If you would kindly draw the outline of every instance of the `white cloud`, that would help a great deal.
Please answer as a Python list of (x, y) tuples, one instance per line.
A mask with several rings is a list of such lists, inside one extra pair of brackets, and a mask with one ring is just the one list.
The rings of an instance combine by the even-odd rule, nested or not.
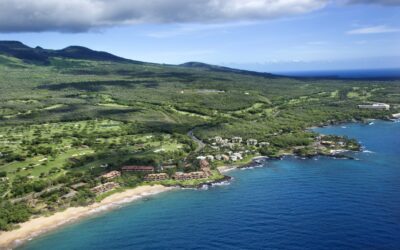
[(351, 30), (347, 32), (347, 34), (356, 35), (375, 34), (387, 33), (391, 33), (400, 32), (400, 30), (399, 28), (395, 28), (384, 25), (378, 25), (380, 26), (375, 26), (360, 28)]
[(33, 32), (48, 31), (75, 32), (82, 32), (93, 29), (119, 25), (143, 23), (218, 23), (242, 21), (249, 21), (270, 19), (307, 13), (321, 8), (327, 5), (330, 0), (112, 0), (0, 0), (0, 32), (24, 32), (29, 31)]
[(215, 30), (226, 30), (231, 28), (247, 26), (254, 24), (254, 22), (250, 22), (245, 22), (224, 23), (214, 24), (180, 24), (179, 26), (169, 30), (163, 31), (158, 31), (147, 33), (146, 35), (150, 37), (157, 38), (166, 38), (178, 36), (183, 35), (190, 33)]

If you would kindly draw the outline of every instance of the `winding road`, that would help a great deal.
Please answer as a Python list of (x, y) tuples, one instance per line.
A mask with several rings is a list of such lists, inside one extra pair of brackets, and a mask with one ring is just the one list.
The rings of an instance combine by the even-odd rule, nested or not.
[(194, 152), (198, 152), (202, 150), (205, 146), (205, 145), (201, 140), (196, 137), (195, 137), (193, 133), (194, 129), (190, 130), (187, 134), (197, 145), (198, 143), (198, 146)]

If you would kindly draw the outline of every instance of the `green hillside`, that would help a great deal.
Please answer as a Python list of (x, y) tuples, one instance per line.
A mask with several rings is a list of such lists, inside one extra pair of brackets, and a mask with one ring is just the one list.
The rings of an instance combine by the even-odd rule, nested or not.
[[(274, 155), (290, 152), (305, 154), (313, 150), (312, 146), (316, 139), (316, 135), (305, 130), (312, 126), (372, 118), (388, 119), (394, 113), (400, 113), (400, 81), (305, 79), (297, 79), (192, 62), (180, 65), (164, 65), (134, 61), (76, 46), (60, 50), (48, 50), (41, 48), (31, 48), (18, 42), (0, 42), (0, 176), (0, 195), (4, 202), (2, 209), (11, 210), (17, 206), (22, 215), (13, 221), (7, 214), (0, 215), (0, 229), (10, 229), (14, 223), (26, 220), (26, 214), (51, 212), (64, 207), (86, 204), (94, 201), (94, 196), (90, 189), (103, 181), (97, 177), (107, 171), (118, 170), (125, 164), (143, 164), (155, 166), (175, 165), (177, 170), (168, 170), (170, 175), (175, 171), (190, 172), (198, 168), (194, 160), (197, 155), (222, 153), (211, 147), (211, 138), (217, 136), (228, 138), (240, 136), (245, 140), (250, 138), (270, 143), (268, 148), (247, 147), (248, 157), (259, 154)], [(123, 175), (116, 181), (123, 187), (133, 187), (143, 182), (143, 175)], [(391, 105), (391, 110), (375, 110), (359, 109), (357, 105), (382, 101)], [(59, 198), (71, 192), (73, 185), (82, 182), (87, 185), (70, 198)], [(207, 145), (203, 148), (187, 134), (190, 130)], [(223, 162), (212, 163), (212, 170)], [(31, 202), (29, 206), (23, 205), (27, 199)]]

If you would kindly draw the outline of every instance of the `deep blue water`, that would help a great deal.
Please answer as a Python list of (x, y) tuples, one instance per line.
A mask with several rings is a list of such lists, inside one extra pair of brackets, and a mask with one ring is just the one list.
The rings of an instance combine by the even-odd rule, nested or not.
[(345, 78), (371, 78), (392, 79), (396, 79), (400, 78), (400, 69), (361, 69), (357, 70), (329, 70), (307, 71), (283, 72), (277, 73), (282, 75), (298, 77), (322, 77)]
[(376, 122), (373, 126), (356, 124), (318, 129), (322, 133), (344, 134), (359, 139), (369, 152), (356, 153), (357, 160), (338, 160), (327, 158), (304, 160), (292, 158), (267, 163), (265, 167), (248, 170), (237, 170), (229, 173), (235, 178), (231, 185), (214, 187), (207, 190), (181, 190), (162, 194), (148, 200), (139, 201), (110, 212), (79, 222), (38, 238), (21, 248), (25, 250), (54, 249), (60, 250), (67, 249), (202, 249), (393, 249), (400, 249), (400, 123)]

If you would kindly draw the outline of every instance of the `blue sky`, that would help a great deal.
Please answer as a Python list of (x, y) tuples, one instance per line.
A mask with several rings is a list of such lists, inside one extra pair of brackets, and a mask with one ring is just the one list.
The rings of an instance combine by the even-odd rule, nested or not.
[[(199, 10), (193, 10), (192, 6), (186, 8), (179, 0), (164, 0), (171, 3), (162, 9), (159, 4), (156, 10), (149, 4), (137, 4), (132, 7), (135, 13), (129, 11), (123, 12), (119, 10), (107, 14), (107, 18), (89, 18), (82, 20), (71, 11), (71, 6), (39, 5), (31, 6), (25, 11), (51, 11), (55, 8), (67, 17), (49, 19), (33, 15), (25, 21), (9, 19), (0, 20), (4, 25), (0, 27), (0, 40), (19, 40), (30, 46), (40, 46), (45, 48), (58, 49), (71, 45), (82, 45), (93, 49), (107, 51), (126, 58), (152, 62), (177, 64), (189, 61), (197, 61), (234, 67), (270, 72), (333, 69), (400, 68), (400, 1), (391, 0), (373, 1), (377, 4), (369, 4), (367, 0), (351, 4), (340, 1), (308, 0), (299, 0), (296, 9), (292, 8), (294, 0), (275, 0), (285, 3), (263, 11), (264, 4), (271, 4), (274, 0), (237, 0), (235, 8), (225, 3), (217, 7), (230, 10), (222, 13), (220, 9), (207, 15), (198, 15), (207, 11), (201, 4), (207, 0), (197, 0)], [(241, 4), (246, 2), (258, 4), (257, 8), (244, 8)], [(81, 2), (100, 1), (104, 0), (82, 0)], [(120, 0), (122, 9), (127, 3)], [(121, 14), (130, 18), (122, 20)], [(136, 12), (143, 6), (143, 13)], [(21, 3), (27, 0), (14, 0)]]

